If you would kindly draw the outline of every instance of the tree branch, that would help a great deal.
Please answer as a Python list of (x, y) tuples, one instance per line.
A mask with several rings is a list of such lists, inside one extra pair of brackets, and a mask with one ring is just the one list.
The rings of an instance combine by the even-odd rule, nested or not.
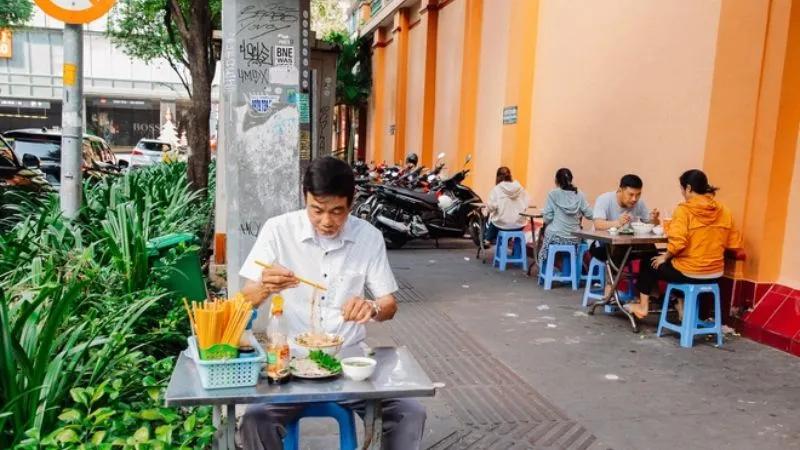
[(186, 90), (188, 95), (191, 100), (192, 97), (192, 92), (188, 82), (175, 61), (173, 60), (172, 56), (168, 52), (165, 56), (165, 58), (178, 76), (182, 84)]
[[(168, 5), (165, 4), (164, 24), (167, 32), (168, 40), (171, 46), (175, 47), (179, 46), (183, 49), (183, 45), (177, 41), (175, 37), (174, 32), (172, 25), (172, 12)], [(179, 58), (179, 62), (188, 67), (189, 63), (182, 52), (175, 54)]]
[(187, 49), (194, 44), (192, 40), (188, 25), (182, 11), (178, 0), (168, 0), (166, 7), (171, 11), (171, 14), (174, 18), (182, 41)]

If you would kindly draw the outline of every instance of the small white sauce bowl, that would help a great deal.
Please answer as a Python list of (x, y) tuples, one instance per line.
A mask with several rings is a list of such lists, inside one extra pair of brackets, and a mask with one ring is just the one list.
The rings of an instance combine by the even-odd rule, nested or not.
[[(374, 372), (377, 362), (375, 359), (364, 357), (349, 357), (351, 358), (346, 358), (341, 361), (342, 370), (347, 377), (355, 381), (362, 381), (370, 377)], [(353, 363), (357, 363), (361, 365), (353, 365)]]

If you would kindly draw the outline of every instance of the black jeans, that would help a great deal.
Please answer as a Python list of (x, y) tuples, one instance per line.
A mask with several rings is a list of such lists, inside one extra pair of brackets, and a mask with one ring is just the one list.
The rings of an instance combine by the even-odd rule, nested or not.
[(655, 270), (649, 262), (642, 261), (637, 282), (637, 287), (640, 293), (650, 295), (653, 290), (657, 285), (657, 281), (665, 281), (670, 283), (693, 284), (702, 284), (719, 282), (719, 278), (690, 278), (672, 266), (672, 261), (667, 261)]

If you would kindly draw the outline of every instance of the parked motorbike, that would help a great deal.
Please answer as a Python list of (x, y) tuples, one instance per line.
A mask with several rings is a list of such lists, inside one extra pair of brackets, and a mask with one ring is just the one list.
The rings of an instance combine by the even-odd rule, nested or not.
[(463, 169), (447, 179), (441, 181), (438, 190), (428, 193), (390, 185), (375, 185), (373, 195), (362, 205), (361, 216), (366, 215), (371, 223), (382, 231), (390, 248), (399, 248), (414, 239), (436, 239), (451, 237), (463, 237), (468, 233), (476, 245), (480, 245), (480, 231), (486, 222), (479, 204), (483, 203), (480, 196), (462, 184), (470, 170), (465, 167), (472, 159), (468, 154)]

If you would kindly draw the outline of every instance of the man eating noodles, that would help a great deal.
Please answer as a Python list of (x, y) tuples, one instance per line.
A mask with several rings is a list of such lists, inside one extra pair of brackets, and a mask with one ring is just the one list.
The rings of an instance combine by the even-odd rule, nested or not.
[[(269, 219), (263, 226), (240, 272), (246, 283), (242, 293), (256, 307), (278, 292), (285, 298), (284, 313), (291, 337), (318, 329), (326, 333), (342, 335), (345, 347), (357, 345), (365, 339), (365, 324), (371, 320), (380, 322), (392, 319), (398, 309), (394, 294), (398, 288), (389, 263), (382, 234), (369, 223), (349, 214), (355, 190), (355, 182), (352, 170), (345, 162), (332, 157), (321, 157), (313, 161), (304, 174), (303, 186), (306, 208)], [(248, 406), (240, 427), (244, 448), (248, 450), (281, 449), (286, 425), (297, 417), (305, 405), (277, 404)], [(420, 448), (426, 417), (425, 409), (417, 401), (409, 399), (391, 399), (382, 401), (384, 448), (396, 450), (412, 450)], [(320, 283), (328, 289), (319, 294), (319, 324), (311, 324), (311, 299), (315, 293), (312, 287), (298, 283), (298, 277)], [(340, 403), (363, 417), (365, 409), (364, 401), (350, 401)], [(270, 265), (272, 269), (262, 269), (255, 261), (262, 261)], [(375, 300), (364, 300), (365, 288), (369, 290)], [(303, 351), (290, 339), (293, 352)]]

